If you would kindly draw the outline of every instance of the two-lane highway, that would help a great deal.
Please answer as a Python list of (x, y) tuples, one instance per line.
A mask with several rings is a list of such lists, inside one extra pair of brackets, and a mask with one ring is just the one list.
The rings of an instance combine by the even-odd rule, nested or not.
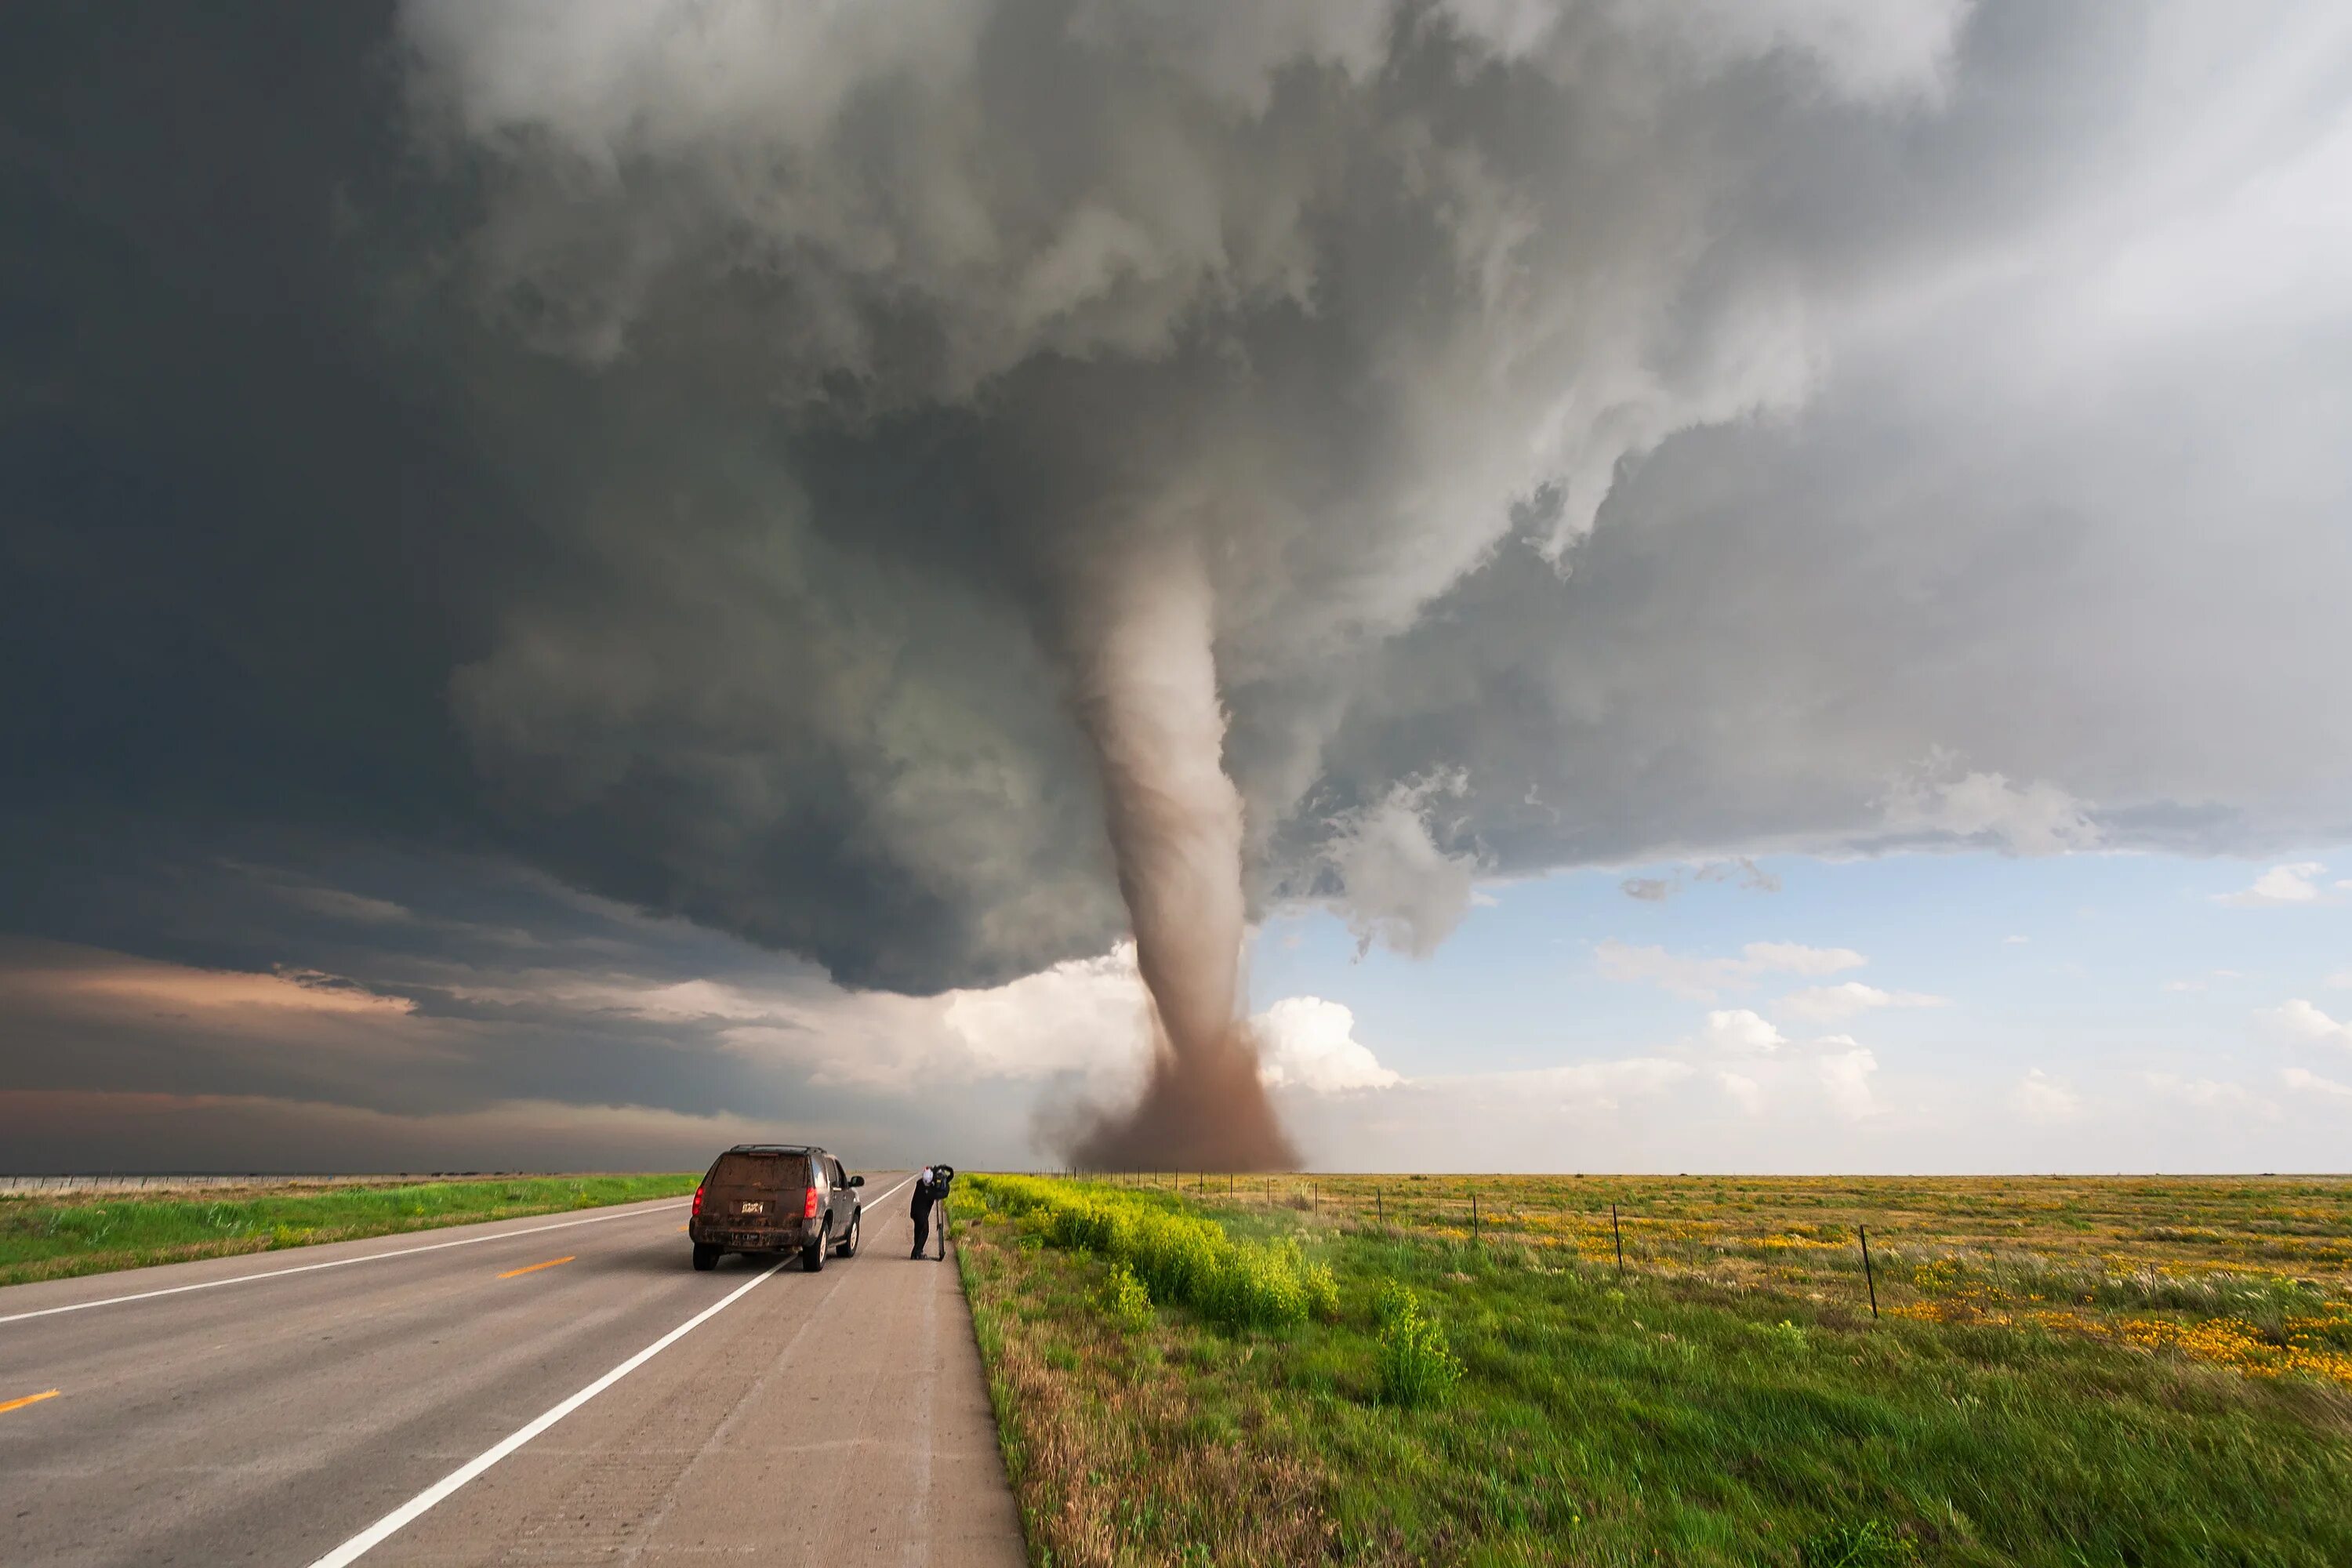
[(0, 1289), (0, 1562), (33, 1563), (606, 1563), (740, 1557), (782, 1562), (1017, 1564), (1025, 1560), (953, 1262), (909, 1262), (903, 1174), (869, 1176), (863, 1253), (814, 1274), (733, 1257), (702, 1275), (688, 1267), (682, 1201), (509, 1222)]

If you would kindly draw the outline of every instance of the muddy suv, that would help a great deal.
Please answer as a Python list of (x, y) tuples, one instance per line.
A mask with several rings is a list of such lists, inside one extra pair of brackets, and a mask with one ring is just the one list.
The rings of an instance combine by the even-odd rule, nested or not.
[(827, 1256), (855, 1257), (861, 1237), (862, 1203), (855, 1190), (864, 1185), (864, 1177), (845, 1173), (839, 1161), (817, 1147), (779, 1144), (740, 1144), (719, 1155), (694, 1195), (688, 1230), (695, 1269), (710, 1270), (725, 1252), (777, 1253), (797, 1250), (806, 1271), (821, 1271)]

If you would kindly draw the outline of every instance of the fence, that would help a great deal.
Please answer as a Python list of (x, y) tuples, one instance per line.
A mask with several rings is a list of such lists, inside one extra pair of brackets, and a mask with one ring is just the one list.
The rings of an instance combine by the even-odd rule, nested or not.
[[(1785, 1235), (1727, 1240), (1717, 1223), (1643, 1214), (1634, 1210), (1630, 1184), (1605, 1178), (1593, 1181), (1591, 1194), (1577, 1201), (1538, 1202), (1507, 1184), (1482, 1190), (1473, 1180), (1443, 1177), (1362, 1178), (1161, 1171), (1085, 1173), (1083, 1179), (1135, 1188), (1154, 1189), (1235, 1206), (1288, 1210), (1308, 1222), (1355, 1232), (1484, 1245), (1511, 1245), (1570, 1255), (1585, 1265), (1612, 1267), (1618, 1273), (1685, 1271), (1761, 1248), (1793, 1245)], [(1837, 1272), (1863, 1274), (1854, 1302), (1880, 1316), (1874, 1266), (1866, 1225), (1818, 1224), (1800, 1244)], [(1051, 1172), (1059, 1179), (1081, 1179), (1079, 1172)]]

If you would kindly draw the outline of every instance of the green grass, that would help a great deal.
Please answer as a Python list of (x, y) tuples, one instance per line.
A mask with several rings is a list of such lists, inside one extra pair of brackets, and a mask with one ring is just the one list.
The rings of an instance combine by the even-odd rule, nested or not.
[[(2326, 1376), (2256, 1373), (2184, 1354), (2023, 1323), (1871, 1318), (1864, 1308), (1666, 1276), (1626, 1278), (1559, 1252), (1301, 1225), (1294, 1215), (1202, 1210), (1240, 1242), (1297, 1242), (1331, 1273), (1334, 1321), (1236, 1330), (1190, 1306), (1160, 1303), (1146, 1329), (1113, 1322), (1108, 1261), (992, 1203), (993, 1181), (973, 1178), (960, 1247), (1008, 1456), (1039, 1564), (1368, 1563), (1760, 1565), (1842, 1568), (1916, 1563), (2316, 1568), (2352, 1562), (2352, 1390)], [(1099, 1206), (1138, 1201), (1181, 1213), (1168, 1197), (1067, 1184), (1067, 1194)], [(1409, 1353), (1397, 1350), (1407, 1308), (1432, 1333)]]
[(487, 1220), (595, 1207), (692, 1193), (698, 1176), (683, 1173), (459, 1179), (394, 1184), (243, 1190), (139, 1198), (107, 1195), (0, 1198), (0, 1285), (78, 1276), (166, 1262), (233, 1255)]
[(1181, 1212), (1181, 1199), (1076, 1188), (1034, 1178), (1006, 1176), (991, 1179), (986, 1188), (989, 1204), (1059, 1246), (1099, 1254), (1128, 1268), (1151, 1300), (1189, 1305), (1210, 1320), (1235, 1329), (1296, 1326), (1314, 1315), (1330, 1317), (1337, 1309), (1336, 1287), (1327, 1268), (1306, 1263), (1295, 1241), (1234, 1240), (1215, 1221)]

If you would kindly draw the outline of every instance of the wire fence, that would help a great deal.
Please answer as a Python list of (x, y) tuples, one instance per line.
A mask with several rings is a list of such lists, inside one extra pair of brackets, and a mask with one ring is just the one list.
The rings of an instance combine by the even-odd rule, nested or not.
[(1726, 1235), (1719, 1221), (1640, 1213), (1637, 1194), (1612, 1180), (1595, 1181), (1588, 1194), (1535, 1194), (1517, 1183), (1481, 1187), (1475, 1181), (1439, 1177), (1366, 1178), (1177, 1171), (1090, 1173), (1058, 1171), (1040, 1174), (1174, 1194), (1197, 1201), (1286, 1213), (1307, 1224), (1363, 1234), (1483, 1246), (1516, 1246), (1628, 1274), (1712, 1271), (1730, 1258), (1757, 1258), (1786, 1267), (1790, 1251), (1801, 1249), (1808, 1272), (1856, 1276), (1855, 1303), (1879, 1317), (1879, 1285), (1866, 1223), (1814, 1223), (1807, 1234)]

